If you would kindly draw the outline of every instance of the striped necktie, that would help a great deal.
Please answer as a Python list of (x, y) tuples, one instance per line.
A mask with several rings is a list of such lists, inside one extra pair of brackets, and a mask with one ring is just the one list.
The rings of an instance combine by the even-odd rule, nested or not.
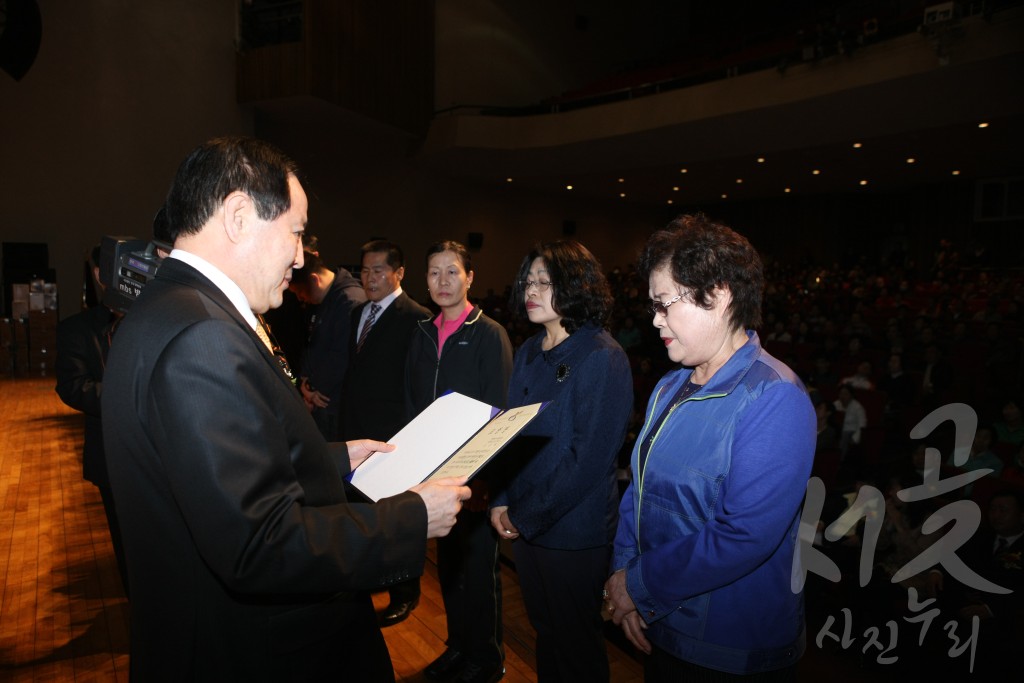
[(357, 353), (360, 351), (371, 328), (374, 323), (377, 314), (382, 307), (376, 303), (372, 303), (371, 305), (369, 314), (362, 328), (357, 344)]

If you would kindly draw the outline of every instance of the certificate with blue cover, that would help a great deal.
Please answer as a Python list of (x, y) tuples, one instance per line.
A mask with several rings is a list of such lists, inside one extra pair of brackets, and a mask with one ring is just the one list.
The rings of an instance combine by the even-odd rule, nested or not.
[(450, 392), (438, 398), (392, 438), (387, 441), (397, 446), (393, 452), (373, 454), (348, 476), (350, 483), (370, 500), (376, 501), (402, 492), (422, 482), (443, 477), (473, 477), (492, 459), (533, 419), (547, 406), (548, 402), (537, 403), (504, 411), (456, 392)]

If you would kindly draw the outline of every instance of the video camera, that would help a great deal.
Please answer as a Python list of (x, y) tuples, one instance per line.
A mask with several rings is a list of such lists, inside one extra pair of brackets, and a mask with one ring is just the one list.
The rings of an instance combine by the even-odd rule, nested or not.
[(100, 279), (104, 287), (103, 304), (115, 311), (126, 312), (145, 286), (155, 275), (162, 260), (157, 252), (158, 248), (169, 252), (172, 246), (155, 241), (149, 242), (132, 237), (118, 236), (104, 236), (102, 239), (99, 263)]

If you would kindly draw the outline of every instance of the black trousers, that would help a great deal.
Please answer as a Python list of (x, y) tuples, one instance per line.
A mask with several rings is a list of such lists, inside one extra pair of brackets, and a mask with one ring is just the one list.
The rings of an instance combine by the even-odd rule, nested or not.
[(488, 511), (479, 512), (464, 509), (459, 513), (457, 523), (449, 535), (438, 539), (438, 575), (447, 618), (448, 638), (446, 642), (448, 647), (463, 652), (468, 658), (486, 668), (500, 666), (504, 659), (502, 627), (502, 600), (497, 535), (490, 523)]
[(534, 545), (523, 539), (514, 541), (513, 548), (522, 594), (528, 616), (537, 633), (536, 649), (538, 682), (593, 683), (606, 683), (610, 676), (601, 614), (603, 585), (607, 577), (611, 545), (581, 550), (555, 550)]

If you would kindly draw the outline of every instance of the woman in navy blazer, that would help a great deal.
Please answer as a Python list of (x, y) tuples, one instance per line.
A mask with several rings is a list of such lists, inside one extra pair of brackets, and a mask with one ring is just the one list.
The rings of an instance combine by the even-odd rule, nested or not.
[(546, 400), (551, 402), (498, 459), (506, 473), (504, 485), (492, 502), (491, 523), (502, 537), (515, 540), (513, 549), (526, 610), (537, 633), (537, 669), (539, 681), (608, 681), (609, 671), (603, 638), (601, 591), (607, 572), (616, 524), (618, 497), (616, 478), (617, 454), (624, 440), (633, 397), (631, 373), (625, 352), (603, 327), (613, 305), (610, 288), (595, 257), (577, 241), (560, 241), (535, 247), (522, 263), (513, 291), (512, 308), (544, 328), (524, 343), (515, 356), (508, 403), (511, 408)]

